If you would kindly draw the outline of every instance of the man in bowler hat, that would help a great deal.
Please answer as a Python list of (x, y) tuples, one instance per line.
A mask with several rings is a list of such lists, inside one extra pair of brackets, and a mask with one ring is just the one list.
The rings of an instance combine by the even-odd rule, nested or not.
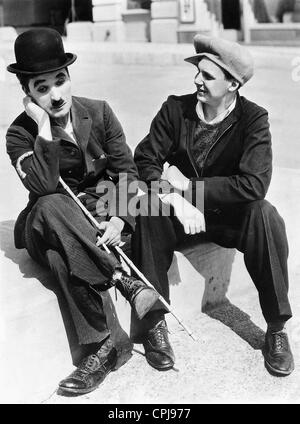
[[(136, 181), (137, 170), (120, 124), (107, 102), (72, 96), (68, 67), (77, 59), (75, 54), (65, 52), (60, 34), (51, 28), (28, 30), (17, 37), (15, 44), (16, 62), (8, 66), (8, 71), (16, 74), (25, 93), (24, 104), (25, 111), (14, 120), (7, 132), (7, 151), (20, 179), (29, 193), (29, 202), (17, 219), (14, 232), (16, 248), (26, 248), (34, 260), (50, 268), (54, 277), (53, 286), (63, 307), (63, 313), (74, 363), (78, 367), (70, 375), (59, 383), (60, 394), (78, 395), (92, 391), (101, 383), (109, 372), (116, 369), (128, 360), (131, 354), (132, 344), (118, 322), (113, 304), (107, 289), (115, 285), (131, 305), (138, 318), (142, 318), (157, 301), (158, 293), (134, 277), (126, 274), (112, 249), (134, 231), (135, 217), (117, 207), (123, 193), (128, 203), (135, 194), (127, 192), (130, 183)], [(91, 224), (78, 205), (65, 191), (59, 182), (61, 176), (100, 224), (100, 231)], [(114, 186), (116, 202), (103, 197), (107, 181)], [(104, 242), (111, 250), (110, 254), (101, 247)]]
[[(228, 248), (236, 248), (243, 253), (246, 267), (257, 289), (262, 312), (267, 324), (264, 353), (266, 367), (272, 373), (283, 376), (290, 374), (295, 369), (285, 324), (292, 314), (288, 298), (288, 270), (287, 266), (288, 246), (284, 222), (275, 208), (265, 198), (271, 180), (272, 166), (271, 138), (267, 110), (239, 95), (239, 90), (252, 76), (254, 71), (252, 58), (246, 48), (236, 43), (197, 34), (194, 39), (196, 54), (184, 60), (196, 66), (195, 93), (181, 96), (170, 95), (152, 121), (149, 133), (136, 148), (134, 158), (138, 168), (140, 178), (150, 186), (154, 181), (160, 181), (160, 191), (156, 190), (162, 201), (171, 207), (174, 216), (156, 217), (156, 228), (154, 232), (148, 216), (139, 216), (135, 237), (148, 240), (148, 267), (156, 269), (155, 283), (158, 291), (169, 301), (169, 289), (167, 273), (177, 243), (187, 237), (196, 238), (202, 233), (207, 240)], [(167, 369), (174, 365), (174, 354), (168, 338), (164, 315), (165, 311), (161, 309), (157, 324), (161, 337), (156, 336), (151, 348), (148, 341), (144, 342), (146, 357), (150, 365), (158, 369)], [(135, 330), (141, 341), (147, 324), (147, 317), (135, 323)], [(136, 259), (136, 265), (144, 260), (140, 251), (140, 257)], [(169, 163), (169, 167), (163, 174), (163, 165)], [(153, 346), (157, 347), (155, 355)]]

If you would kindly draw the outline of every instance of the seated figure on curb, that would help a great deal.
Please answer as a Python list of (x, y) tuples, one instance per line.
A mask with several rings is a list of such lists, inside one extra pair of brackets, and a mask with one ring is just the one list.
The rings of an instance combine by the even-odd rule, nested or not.
[[(156, 268), (156, 276), (152, 281), (157, 289), (169, 303), (169, 288), (167, 274), (177, 242), (186, 237), (195, 237), (202, 232), (206, 240), (228, 248), (235, 248), (243, 253), (246, 267), (257, 289), (262, 312), (267, 324), (264, 353), (266, 367), (272, 373), (288, 376), (294, 369), (293, 357), (289, 344), (285, 323), (292, 315), (288, 297), (288, 271), (287, 266), (288, 246), (284, 222), (273, 205), (264, 199), (271, 179), (272, 163), (271, 136), (269, 130), (268, 114), (265, 109), (241, 96), (239, 90), (253, 75), (253, 60), (246, 48), (236, 43), (197, 34), (194, 39), (196, 54), (184, 60), (196, 66), (195, 93), (181, 96), (171, 95), (164, 103), (152, 122), (149, 133), (137, 146), (134, 157), (141, 180), (152, 186), (154, 181), (159, 181), (160, 189), (156, 191), (164, 205), (169, 205), (173, 213), (168, 216), (153, 217), (137, 216), (137, 229), (134, 236), (136, 240), (143, 239), (147, 244), (148, 269)], [(146, 317), (134, 325), (136, 340), (144, 343), (146, 358), (151, 365), (158, 369), (170, 369), (174, 364), (174, 354), (169, 341), (164, 316), (165, 310), (157, 310), (156, 332), (149, 328)], [(143, 251), (134, 259), (137, 266), (142, 262)], [(171, 165), (163, 172), (164, 163)], [(153, 187), (150, 192), (155, 195)]]
[[(92, 391), (101, 383), (108, 373), (123, 364), (131, 355), (132, 343), (120, 325), (107, 289), (114, 285), (129, 302), (139, 318), (143, 317), (157, 301), (158, 293), (143, 282), (125, 273), (113, 248), (120, 243), (122, 237), (134, 231), (135, 217), (128, 214), (118, 214), (118, 209), (112, 201), (108, 209), (98, 185), (108, 181), (115, 187), (116, 199), (124, 192), (128, 202), (137, 193), (127, 193), (128, 184), (137, 179), (137, 172), (130, 149), (126, 143), (122, 128), (107, 102), (78, 97), (73, 97), (71, 93), (71, 82), (68, 67), (77, 59), (75, 54), (65, 53), (60, 33), (50, 28), (28, 30), (17, 37), (15, 44), (16, 62), (8, 66), (8, 71), (16, 74), (26, 95), (23, 102), (25, 111), (14, 120), (7, 132), (7, 152), (23, 184), (29, 192), (29, 203), (19, 216), (15, 225), (15, 244), (17, 248), (26, 248), (32, 258), (41, 264), (50, 268), (54, 277), (53, 284), (65, 306), (63, 316), (66, 329), (74, 329), (75, 341), (71, 347), (80, 346), (80, 354), (74, 353), (72, 362), (78, 367), (71, 375), (59, 383), (60, 394), (78, 395)], [(93, 226), (77, 204), (63, 188), (59, 181), (60, 176), (100, 224), (99, 230)], [(101, 247), (104, 243), (112, 249), (110, 254)]]

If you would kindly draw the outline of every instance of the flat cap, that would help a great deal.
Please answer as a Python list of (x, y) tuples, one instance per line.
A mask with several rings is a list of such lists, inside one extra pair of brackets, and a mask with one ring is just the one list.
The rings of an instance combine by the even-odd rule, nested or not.
[(194, 45), (197, 54), (187, 58), (184, 60), (197, 66), (202, 57), (206, 57), (213, 62), (225, 70), (230, 74), (243, 86), (253, 75), (254, 71), (254, 66), (253, 59), (247, 48), (235, 42), (233, 42), (219, 38), (196, 34), (194, 38)]

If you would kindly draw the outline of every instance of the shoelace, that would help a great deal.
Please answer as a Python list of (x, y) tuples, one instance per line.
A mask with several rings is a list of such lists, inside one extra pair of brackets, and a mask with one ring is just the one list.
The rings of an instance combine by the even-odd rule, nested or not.
[(95, 354), (91, 354), (93, 355), (89, 355), (86, 359), (85, 357), (82, 362), (79, 367), (82, 373), (83, 372), (93, 371), (92, 365), (94, 364), (95, 360), (99, 359), (97, 355)]
[(286, 335), (283, 333), (273, 333), (274, 337), (274, 342), (276, 350), (281, 350), (287, 346), (287, 344)]
[(128, 284), (129, 288), (132, 288), (130, 287), (134, 284), (135, 280), (132, 278), (125, 276), (122, 277), (122, 282), (126, 284)]
[(167, 345), (167, 329), (162, 325), (164, 324), (160, 323), (153, 329), (155, 331), (150, 331), (150, 335), (154, 340), (157, 344), (162, 344)]
[(123, 276), (121, 282), (124, 284), (126, 284), (126, 290), (130, 296), (132, 293), (132, 291), (134, 291), (136, 283), (139, 281), (131, 277)]

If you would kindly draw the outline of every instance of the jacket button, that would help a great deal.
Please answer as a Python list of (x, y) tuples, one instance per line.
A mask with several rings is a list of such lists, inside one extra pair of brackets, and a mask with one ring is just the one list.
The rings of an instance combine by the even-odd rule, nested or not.
[(74, 149), (72, 149), (70, 153), (72, 155), (70, 156), (75, 156), (76, 154), (76, 150)]

